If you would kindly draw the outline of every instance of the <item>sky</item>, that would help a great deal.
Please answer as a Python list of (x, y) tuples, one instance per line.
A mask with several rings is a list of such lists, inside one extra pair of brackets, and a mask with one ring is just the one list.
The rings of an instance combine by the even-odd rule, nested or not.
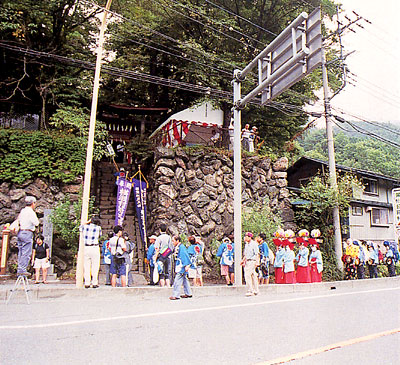
[(400, 126), (400, 23), (398, 19), (400, 12), (400, 0), (340, 0), (345, 10), (339, 17), (344, 26), (348, 21), (344, 16), (346, 16), (352, 20), (356, 19), (355, 12), (373, 24), (369, 24), (363, 20), (358, 23), (365, 29), (353, 25), (352, 29), (357, 32), (346, 31), (343, 36), (344, 54), (355, 51), (345, 59), (350, 72), (357, 76), (351, 75), (349, 81), (355, 85), (348, 84), (343, 91), (332, 99), (331, 105), (353, 115), (372, 121), (390, 122)]

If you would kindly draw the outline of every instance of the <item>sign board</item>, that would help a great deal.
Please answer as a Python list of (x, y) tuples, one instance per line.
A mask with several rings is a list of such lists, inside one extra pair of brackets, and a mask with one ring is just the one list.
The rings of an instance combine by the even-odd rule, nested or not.
[[(291, 29), (287, 29), (281, 33), (280, 42), (273, 47), (258, 63), (259, 73), (259, 85), (264, 84), (265, 88), (262, 92), (261, 97), (261, 104), (263, 105), (275, 98), (291, 86), (302, 79), (306, 75), (322, 64), (322, 45), (321, 22), (321, 8), (316, 8), (302, 23), (294, 25)], [(269, 78), (272, 81), (266, 83)]]
[(400, 234), (400, 188), (395, 188), (392, 190), (393, 210), (393, 220), (395, 233), (396, 239), (399, 238)]

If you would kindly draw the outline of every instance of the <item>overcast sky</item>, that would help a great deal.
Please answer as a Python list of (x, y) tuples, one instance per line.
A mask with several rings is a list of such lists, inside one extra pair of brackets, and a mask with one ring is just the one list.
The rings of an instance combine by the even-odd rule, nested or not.
[(332, 106), (341, 108), (352, 114), (374, 121), (400, 123), (400, 23), (399, 19), (400, 11), (400, 0), (341, 0), (343, 7), (346, 11), (340, 15), (341, 21), (345, 26), (348, 22), (343, 15), (347, 15), (352, 20), (356, 18), (352, 11), (371, 21), (371, 25), (363, 21), (358, 23), (366, 28), (363, 29), (356, 26), (352, 26), (356, 33), (347, 31), (342, 39), (345, 47), (344, 53), (355, 52), (346, 58), (346, 62), (351, 72), (358, 76), (349, 75), (356, 82), (349, 80), (355, 87), (348, 84), (344, 90), (332, 100)]

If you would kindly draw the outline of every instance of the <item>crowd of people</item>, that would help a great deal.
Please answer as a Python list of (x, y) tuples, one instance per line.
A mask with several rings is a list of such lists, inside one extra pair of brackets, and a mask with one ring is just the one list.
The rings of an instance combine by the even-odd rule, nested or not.
[[(246, 296), (252, 296), (259, 294), (259, 285), (268, 284), (270, 280), (270, 265), (274, 267), (275, 279), (275, 284), (286, 284), (320, 282), (322, 281), (322, 276), (323, 266), (322, 255), (319, 249), (320, 238), (309, 238), (305, 235), (294, 239), (294, 233), (290, 230), (284, 231), (279, 229), (275, 234), (274, 244), (276, 245), (276, 254), (268, 247), (266, 234), (261, 233), (256, 236), (251, 232), (246, 232), (244, 236), (244, 244), (243, 257), (240, 264), (244, 270), (244, 275), (247, 288)], [(220, 260), (221, 275), (225, 277), (226, 283), (229, 286), (233, 285), (234, 279), (234, 245), (231, 237), (224, 238), (218, 249), (217, 254)], [(296, 241), (298, 245), (298, 251), (296, 256), (293, 251)], [(320, 231), (315, 230), (315, 236), (319, 237), (318, 232)], [(311, 254), (307, 247), (311, 246)], [(302, 230), (304, 234), (307, 230)]]
[(348, 238), (343, 244), (343, 254), (342, 259), (344, 267), (345, 280), (366, 279), (366, 267), (368, 270), (369, 278), (378, 278), (378, 265), (386, 265), (390, 277), (396, 276), (395, 263), (399, 261), (400, 257), (398, 248), (396, 242), (384, 241), (383, 246), (381, 248), (375, 243), (371, 241), (359, 241)]
[[(323, 264), (322, 255), (319, 246), (322, 242), (320, 230), (312, 230), (310, 235), (305, 229), (299, 231), (297, 235), (291, 230), (278, 229), (274, 234), (273, 242), (276, 247), (275, 253), (268, 247), (266, 234), (260, 233), (256, 236), (251, 232), (245, 232), (243, 255), (240, 264), (243, 268), (247, 291), (246, 296), (258, 295), (259, 285), (270, 283), (270, 267), (274, 269), (275, 284), (313, 283), (322, 281)], [(159, 235), (152, 235), (148, 238), (149, 246), (146, 253), (150, 276), (150, 284), (174, 289), (171, 300), (191, 297), (190, 278), (193, 286), (203, 286), (204, 243), (199, 237), (189, 236), (187, 246), (183, 244), (179, 236), (169, 236), (166, 224), (161, 224)], [(102, 255), (106, 276), (106, 285), (117, 286), (133, 286), (132, 270), (133, 254), (135, 246), (121, 226), (115, 226), (112, 232), (108, 232), (106, 240), (101, 244), (102, 232), (99, 219), (95, 217), (79, 228), (85, 245), (84, 256), (84, 288), (99, 288), (98, 277)], [(395, 265), (400, 259), (398, 247), (395, 242), (385, 241), (381, 247), (370, 241), (357, 241), (349, 238), (343, 244), (343, 258), (345, 279), (365, 279), (367, 267), (370, 279), (378, 277), (378, 265), (386, 265), (390, 276), (396, 276)], [(17, 274), (26, 276), (30, 261), (35, 271), (35, 283), (39, 283), (41, 269), (44, 283), (47, 283), (47, 271), (50, 266), (50, 250), (42, 235), (38, 235), (34, 241), (34, 234), (39, 224), (35, 211), (36, 198), (28, 196), (25, 200), (26, 206), (21, 211), (18, 217), (19, 230), (17, 235), (18, 249), (18, 265)], [(235, 280), (233, 235), (224, 238), (218, 248), (216, 255), (220, 260), (221, 275), (225, 278), (226, 285), (232, 286)]]

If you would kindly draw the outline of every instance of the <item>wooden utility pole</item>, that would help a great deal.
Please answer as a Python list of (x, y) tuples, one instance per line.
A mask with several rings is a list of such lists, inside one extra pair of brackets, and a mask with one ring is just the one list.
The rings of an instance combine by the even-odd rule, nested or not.
[[(87, 150), (83, 193), (81, 217), (81, 225), (88, 223), (88, 216), (90, 196), (91, 175), (92, 171), (93, 153), (95, 129), (97, 109), (100, 75), (101, 65), (103, 53), (104, 36), (108, 12), (111, 6), (112, 0), (107, 0), (107, 3), (104, 12), (99, 35), (99, 43), (97, 49), (97, 56), (93, 89), (89, 131)], [(85, 245), (84, 247), (83, 233), (80, 234), (76, 271), (76, 288), (83, 288), (83, 277), (84, 253)]]

